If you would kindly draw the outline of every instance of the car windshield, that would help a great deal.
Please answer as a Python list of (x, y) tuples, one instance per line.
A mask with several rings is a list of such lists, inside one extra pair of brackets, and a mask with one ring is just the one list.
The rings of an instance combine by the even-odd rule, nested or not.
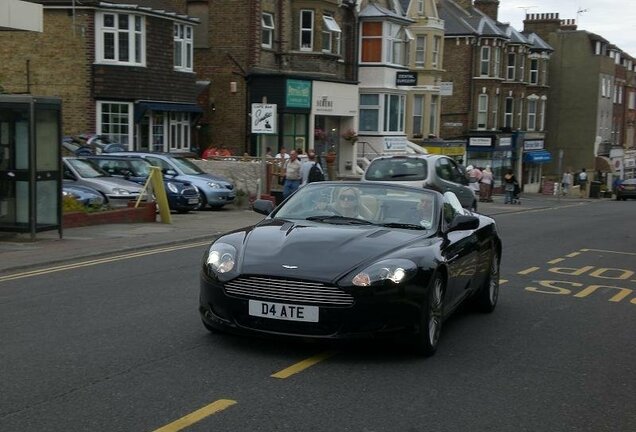
[(409, 181), (424, 180), (427, 176), (427, 160), (420, 158), (410, 158), (397, 157), (393, 158), (380, 158), (372, 161), (365, 174), (365, 179), (373, 181)]
[(440, 212), (439, 205), (434, 192), (424, 189), (394, 187), (387, 185), (360, 183), (331, 183), (317, 182), (301, 187), (272, 217), (291, 220), (308, 220), (327, 224), (350, 225), (367, 225), (372, 224), (386, 227), (412, 229), (430, 229), (437, 226)]
[(170, 160), (182, 171), (184, 175), (193, 175), (204, 174), (205, 172), (195, 164), (189, 160), (185, 158), (179, 157), (172, 157)]
[(142, 159), (130, 159), (130, 167), (133, 172), (133, 175), (139, 177), (148, 177), (150, 174), (150, 169), (152, 166), (150, 163)]
[(109, 175), (101, 169), (96, 165), (89, 160), (81, 159), (68, 159), (67, 161), (78, 173), (80, 177), (85, 178), (91, 178), (104, 177)]

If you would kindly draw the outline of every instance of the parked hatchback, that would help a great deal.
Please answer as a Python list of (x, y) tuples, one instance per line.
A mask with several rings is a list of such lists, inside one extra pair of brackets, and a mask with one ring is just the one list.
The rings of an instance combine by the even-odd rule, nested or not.
[(234, 186), (229, 179), (219, 175), (208, 174), (186, 157), (168, 153), (121, 152), (113, 155), (132, 157), (141, 157), (155, 166), (160, 167), (164, 176), (181, 181), (185, 181), (189, 182), (199, 190), (201, 201), (201, 208), (208, 206), (215, 208), (220, 208), (229, 203), (233, 202), (236, 196)]
[(142, 191), (142, 186), (136, 183), (121, 178), (110, 176), (88, 159), (75, 157), (63, 157), (63, 176), (64, 180), (69, 180), (78, 185), (90, 187), (100, 192), (106, 199), (106, 203), (116, 207), (122, 207), (127, 206), (128, 201), (137, 199), (140, 195)]
[(469, 183), (464, 167), (456, 162), (452, 158), (442, 155), (403, 155), (399, 156), (383, 156), (373, 159), (365, 171), (362, 181), (367, 182), (396, 182), (400, 184), (431, 189), (443, 193), (448, 191), (452, 192), (457, 196), (463, 207), (475, 211), (477, 210), (477, 201), (473, 190), (468, 187)]
[[(141, 184), (145, 184), (150, 174), (150, 170), (152, 166), (148, 161), (140, 157), (130, 157), (111, 155), (102, 155), (90, 156), (86, 158), (90, 160), (111, 176), (120, 177)], [(198, 208), (200, 204), (199, 190), (190, 183), (164, 177), (163, 182), (170, 209), (182, 213)]]

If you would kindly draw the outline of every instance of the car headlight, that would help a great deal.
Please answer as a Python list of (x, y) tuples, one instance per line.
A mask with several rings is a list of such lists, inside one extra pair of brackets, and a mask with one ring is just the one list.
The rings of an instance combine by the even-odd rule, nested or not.
[(221, 187), (222, 186), (217, 183), (213, 182), (208, 182), (207, 185), (211, 188), (216, 189), (220, 189)]
[(78, 199), (80, 198), (79, 195), (76, 194), (68, 191), (62, 191), (62, 195), (65, 197), (69, 197), (74, 199)]
[(415, 263), (406, 259), (388, 259), (373, 264), (357, 274), (351, 279), (354, 286), (370, 286), (378, 282), (389, 280), (397, 284), (407, 281), (415, 275), (417, 271), (417, 267)]
[(118, 195), (130, 195), (130, 193), (128, 190), (120, 188), (113, 188), (112, 191), (113, 194)]
[(223, 243), (216, 243), (211, 246), (208, 252), (206, 263), (211, 270), (217, 273), (226, 273), (230, 271), (235, 267), (237, 251), (233, 246)]
[(177, 187), (174, 183), (170, 182), (167, 182), (166, 185), (169, 190), (175, 194), (179, 192)]

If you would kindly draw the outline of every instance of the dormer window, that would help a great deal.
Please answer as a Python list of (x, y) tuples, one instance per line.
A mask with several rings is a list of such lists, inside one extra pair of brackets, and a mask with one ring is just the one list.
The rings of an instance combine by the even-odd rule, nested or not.
[(96, 29), (95, 33), (96, 41), (96, 62), (103, 64), (145, 66), (145, 22), (144, 17), (138, 15), (126, 14), (97, 12), (96, 17)]

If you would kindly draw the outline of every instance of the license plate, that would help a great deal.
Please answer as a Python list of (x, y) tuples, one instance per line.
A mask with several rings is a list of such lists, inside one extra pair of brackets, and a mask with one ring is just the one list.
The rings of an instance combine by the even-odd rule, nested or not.
[(636, 188), (636, 186), (626, 185), (624, 187), (625, 190), (635, 190)]
[(197, 198), (189, 198), (188, 200), (188, 204), (197, 204), (199, 203), (199, 199)]
[(259, 317), (282, 320), (309, 322), (318, 322), (319, 314), (319, 308), (316, 306), (296, 305), (259, 301), (253, 300), (249, 300), (249, 315)]

